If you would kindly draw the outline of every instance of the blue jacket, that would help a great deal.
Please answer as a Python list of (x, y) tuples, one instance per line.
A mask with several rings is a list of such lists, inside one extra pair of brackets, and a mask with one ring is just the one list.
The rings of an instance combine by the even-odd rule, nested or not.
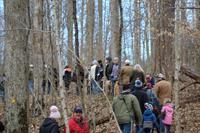
[(158, 128), (157, 120), (155, 115), (150, 109), (146, 109), (143, 114), (143, 121), (152, 121), (154, 126), (154, 127)]

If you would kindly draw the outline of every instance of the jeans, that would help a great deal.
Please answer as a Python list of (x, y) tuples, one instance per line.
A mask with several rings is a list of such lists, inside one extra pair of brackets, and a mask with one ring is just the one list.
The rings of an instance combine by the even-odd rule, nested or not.
[(124, 124), (119, 124), (120, 128), (122, 132), (123, 133), (131, 133), (131, 123), (126, 123)]
[(160, 124), (159, 122), (160, 132), (164, 132), (164, 125), (162, 121), (162, 119), (159, 115)]
[(96, 82), (93, 80), (91, 80), (91, 86), (92, 90), (91, 88), (93, 94), (97, 94), (101, 92), (101, 90), (97, 84), (99, 83), (97, 82)]

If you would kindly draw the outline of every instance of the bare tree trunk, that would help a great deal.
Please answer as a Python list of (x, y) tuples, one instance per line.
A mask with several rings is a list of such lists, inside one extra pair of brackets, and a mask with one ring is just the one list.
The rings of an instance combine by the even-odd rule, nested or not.
[(123, 14), (122, 1), (120, 0), (118, 0), (120, 12), (120, 24), (119, 37), (119, 45), (117, 51), (117, 52), (119, 59), (121, 65), (121, 53), (122, 43), (123, 29)]
[(6, 124), (6, 132), (13, 133), (28, 133), (28, 123), (29, 125), (28, 116), (28, 105), (29, 101), (28, 96), (28, 66), (29, 68), (28, 61), (28, 48), (27, 50), (28, 43), (29, 31), (23, 30), (15, 30), (15, 32), (11, 31), (14, 29), (21, 28), (29, 28), (28, 16), (29, 10), (28, 12), (29, 1), (27, 0), (17, 0), (13, 1), (9, 0), (4, 0), (4, 4), (5, 22), (7, 32), (6, 37), (6, 42), (5, 68), (5, 72), (7, 80), (5, 85), (6, 91), (5, 89), (6, 103), (6, 113), (5, 115), (7, 123)]
[(60, 25), (60, 20), (59, 18), (61, 14), (58, 13), (60, 13), (59, 8), (59, 4), (62, 2), (59, 0), (55, 0), (54, 3), (55, 12), (54, 10), (55, 22), (55, 29), (56, 45), (57, 53), (59, 69), (59, 86), (61, 101), (62, 109), (64, 118), (64, 122), (66, 127), (67, 133), (69, 133), (69, 129), (68, 120), (66, 109), (65, 100), (65, 95), (63, 94), (65, 94), (63, 82), (62, 76), (63, 74), (63, 69), (61, 56), (60, 45), (59, 35)]
[(87, 45), (84, 45), (84, 17), (85, 9), (84, 11), (85, 7), (84, 9), (85, 1), (86, 0), (82, 0), (81, 11), (81, 21), (80, 19), (81, 23), (80, 21), (81, 25), (81, 45), (80, 43), (81, 47), (80, 45), (81, 49), (80, 48), (81, 55), (81, 59), (84, 60), (85, 60), (86, 53), (86, 49), (85, 46)]
[(103, 46), (102, 35), (103, 31), (102, 30), (103, 26), (102, 15), (102, 0), (98, 0), (98, 10), (99, 18), (98, 33), (98, 41), (97, 45), (98, 49), (98, 57), (97, 55), (98, 59), (103, 59), (104, 56), (102, 55), (104, 54), (103, 51)]
[[(175, 65), (174, 82), (174, 86), (175, 102), (175, 119), (176, 129), (176, 133), (182, 133), (180, 125), (180, 115), (179, 108), (180, 110), (179, 99), (179, 91), (180, 85), (179, 78), (180, 74), (181, 58), (180, 59), (181, 53), (181, 48), (180, 31), (180, 16), (181, 18), (180, 13), (180, 9), (178, 9), (180, 8), (176, 9), (176, 16), (175, 33), (175, 40), (174, 44), (175, 48)], [(180, 5), (180, 1), (177, 1), (178, 5)]]
[(118, 0), (110, 0), (110, 9), (111, 25), (111, 35), (110, 48), (110, 52), (112, 57), (118, 57), (119, 55), (118, 56), (119, 52), (118, 54), (119, 50), (119, 40), (120, 36), (119, 33), (120, 29), (119, 22), (119, 4)]
[(68, 37), (68, 51), (67, 56), (68, 54), (67, 58), (69, 66), (70, 65), (72, 65), (72, 59), (73, 55), (71, 51), (72, 49), (73, 51), (73, 4), (72, 0), (68, 0), (67, 3), (67, 20), (66, 24), (67, 22)]
[[(34, 112), (35, 110), (35, 104), (39, 103), (38, 102), (37, 100), (42, 100), (43, 91), (42, 87), (43, 77), (44, 68), (42, 51), (43, 51), (43, 32), (42, 32), (38, 30), (42, 30), (43, 20), (43, 0), (35, 0), (34, 3), (33, 28), (35, 30), (33, 33), (33, 54), (34, 52), (33, 61), (33, 70), (34, 88), (34, 95), (37, 97), (35, 97), (33, 106)], [(35, 112), (36, 114), (40, 112)]]
[(87, 3), (87, 15), (86, 30), (86, 41), (88, 52), (86, 53), (88, 53), (87, 57), (88, 57), (87, 63), (91, 63), (92, 62), (94, 53), (93, 52), (93, 41), (94, 25), (94, 8), (95, 4), (94, 2), (96, 1), (92, 0), (88, 0)]
[(140, 33), (141, 35), (140, 26), (141, 17), (140, 8), (140, 0), (135, 0), (134, 3), (134, 11), (135, 9), (134, 18), (134, 51), (135, 59), (137, 64), (141, 64), (141, 59), (140, 44)]

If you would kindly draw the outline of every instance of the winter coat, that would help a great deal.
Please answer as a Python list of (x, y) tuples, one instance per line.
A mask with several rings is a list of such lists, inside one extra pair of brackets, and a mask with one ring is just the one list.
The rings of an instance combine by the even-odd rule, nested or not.
[(156, 122), (156, 117), (154, 113), (149, 109), (146, 109), (144, 112), (143, 117), (143, 121), (152, 121), (153, 123)]
[(59, 128), (58, 124), (55, 119), (50, 118), (46, 118), (43, 123), (41, 127), (40, 126), (40, 130), (39, 133), (61, 133), (59, 132)]
[(119, 124), (130, 123), (133, 115), (134, 116), (136, 117), (133, 119), (135, 119), (137, 124), (142, 124), (142, 114), (140, 108), (139, 103), (136, 97), (131, 94), (127, 91), (123, 91), (119, 96), (114, 97), (112, 107), (113, 105), (113, 110), (116, 116), (117, 120)]
[(165, 117), (162, 121), (163, 123), (168, 125), (172, 125), (173, 115), (173, 105), (169, 103), (168, 103), (162, 107), (161, 113), (164, 113), (165, 111)]
[(119, 77), (119, 70), (120, 72), (119, 64), (113, 64), (112, 68), (111, 79), (113, 81), (117, 81)]
[(160, 107), (160, 104), (157, 97), (155, 93), (152, 89), (147, 89), (146, 92), (147, 96), (148, 94), (149, 102), (153, 105), (154, 109), (155, 107), (158, 108)]
[(126, 85), (130, 84), (131, 79), (131, 75), (133, 72), (133, 67), (129, 65), (125, 66), (124, 65), (121, 69), (119, 78), (122, 85)]
[(144, 113), (145, 107), (144, 108), (145, 103), (149, 102), (148, 96), (145, 91), (144, 92), (141, 88), (137, 88), (134, 92), (131, 93), (136, 96), (139, 102), (142, 113)]
[(72, 71), (71, 68), (66, 68), (65, 70), (64, 68), (64, 72), (63, 79), (65, 84), (66, 85), (64, 86), (68, 88), (71, 82), (72, 78), (71, 73), (72, 75)]
[(97, 65), (93, 65), (92, 67), (91, 65), (91, 69), (90, 73), (91, 79), (96, 80), (97, 82), (98, 78), (98, 74), (99, 68)]
[(140, 81), (142, 81), (143, 85), (145, 82), (145, 77), (143, 72), (135, 70), (133, 70), (131, 77), (131, 83), (134, 84), (135, 84), (135, 81), (138, 77)]
[(165, 80), (161, 80), (163, 81), (158, 81), (160, 82), (156, 83), (153, 89), (161, 105), (165, 104), (162, 102), (164, 102), (164, 98), (171, 98), (172, 91), (172, 87), (171, 83)]
[[(89, 133), (89, 127), (87, 122), (85, 119), (82, 125), (79, 125), (76, 121), (74, 117), (72, 117), (69, 121), (69, 123), (70, 133)], [(66, 133), (66, 129), (64, 129), (64, 133)]]
[(112, 80), (110, 79), (111, 77), (112, 70), (113, 64), (113, 63), (110, 63), (106, 65), (105, 69), (105, 73), (107, 80)]
[(158, 128), (158, 126), (157, 119), (155, 115), (150, 109), (146, 109), (144, 112), (143, 117), (143, 121), (151, 121), (153, 123), (154, 127)]

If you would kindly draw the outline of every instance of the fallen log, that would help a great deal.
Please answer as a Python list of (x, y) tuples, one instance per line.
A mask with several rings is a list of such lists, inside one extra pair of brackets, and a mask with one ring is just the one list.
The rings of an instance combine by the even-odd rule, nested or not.
[(199, 75), (193, 71), (189, 68), (185, 66), (181, 66), (180, 70), (182, 73), (196, 81), (200, 82), (200, 75)]

